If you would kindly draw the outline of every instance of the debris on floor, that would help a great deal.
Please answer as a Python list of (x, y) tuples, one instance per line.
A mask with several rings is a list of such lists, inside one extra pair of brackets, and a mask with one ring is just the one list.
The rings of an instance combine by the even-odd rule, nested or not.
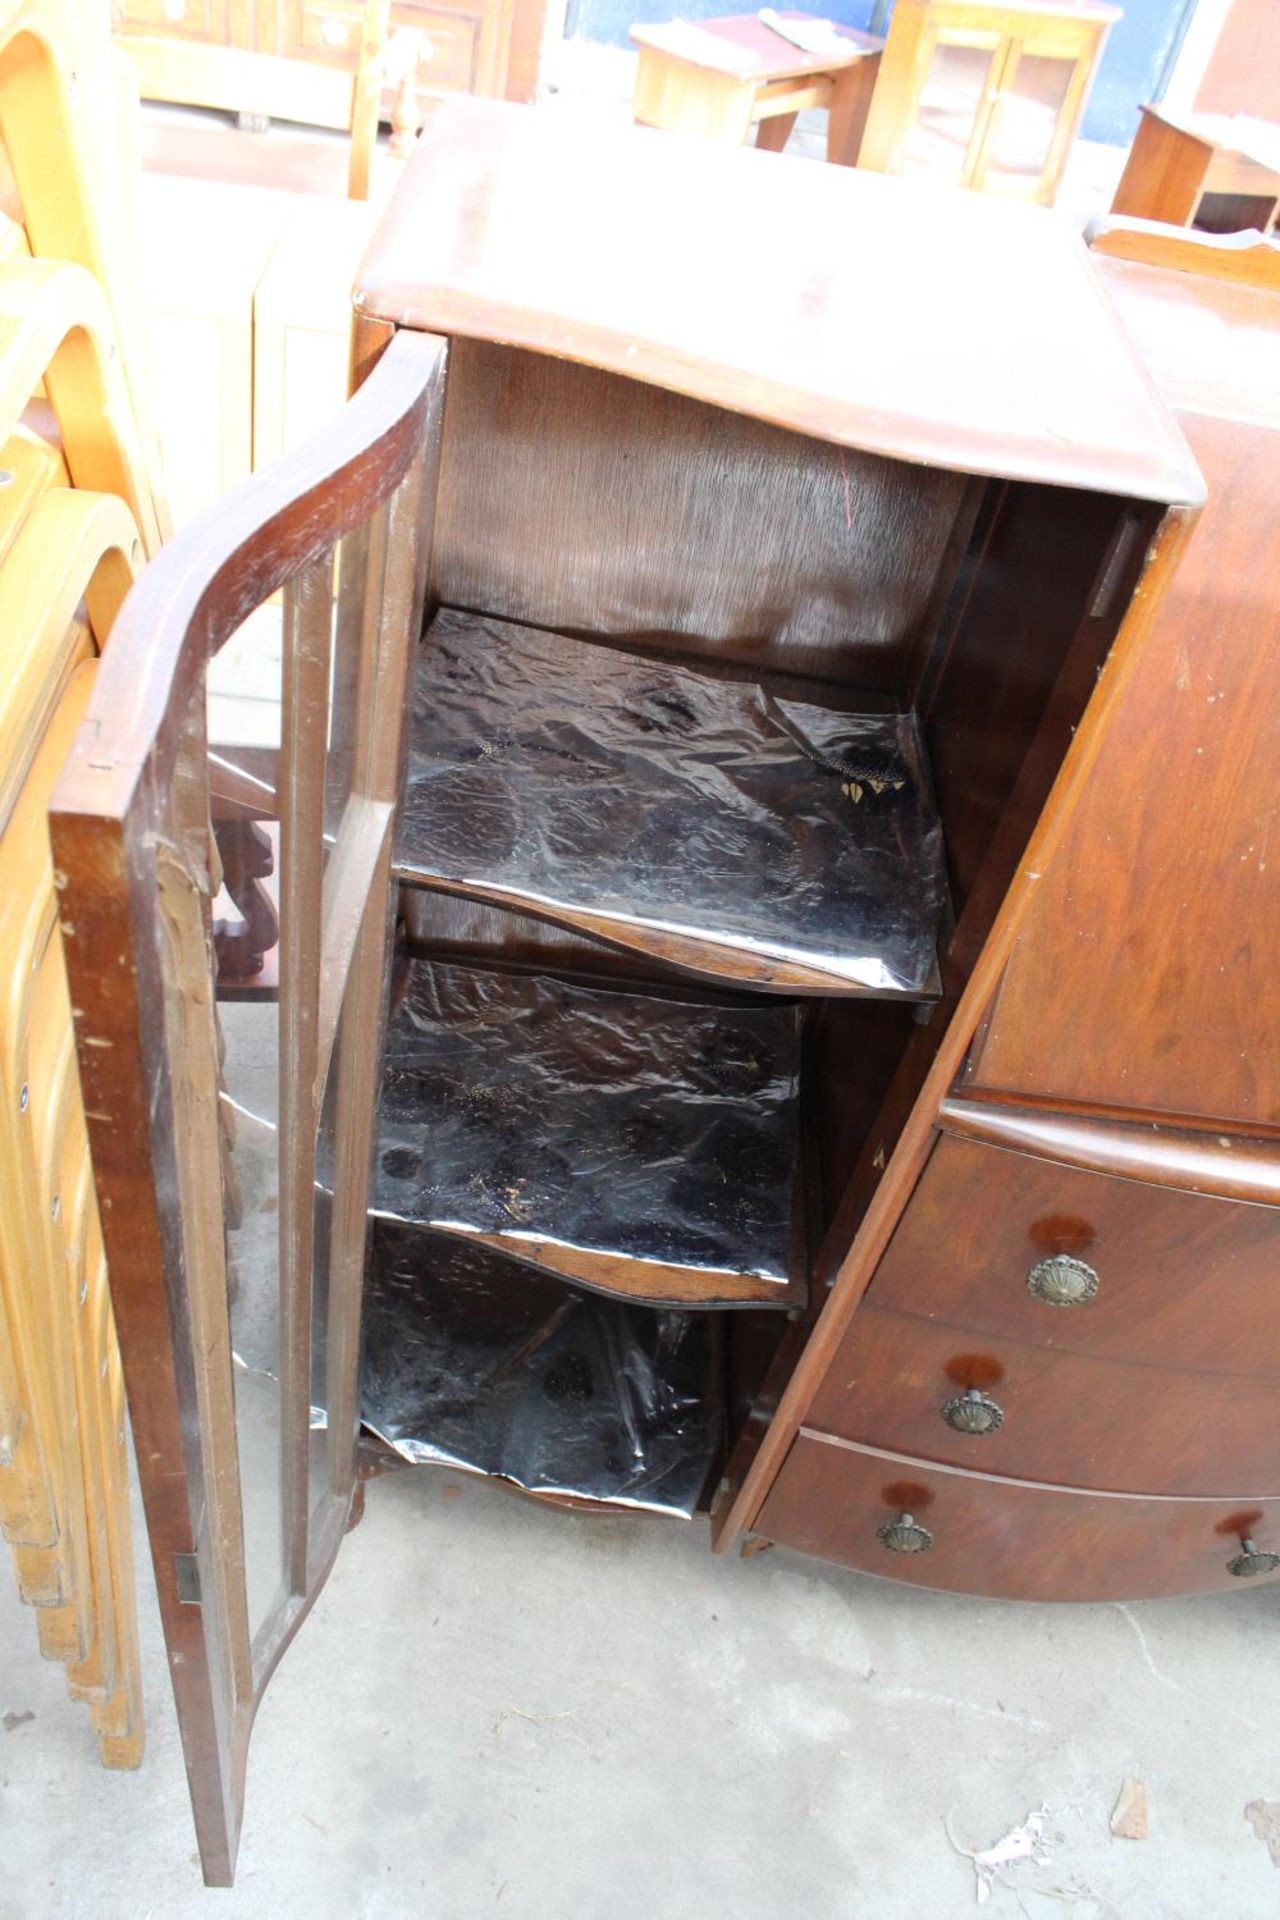
[(1140, 1780), (1130, 1777), (1125, 1777), (1109, 1824), (1112, 1835), (1133, 1840), (1146, 1840), (1149, 1834), (1147, 1795), (1145, 1784)]
[(1263, 1842), (1268, 1848), (1273, 1865), (1280, 1869), (1280, 1803), (1258, 1799), (1245, 1806), (1244, 1813), (1256, 1838)]
[(1067, 1843), (1067, 1835), (1055, 1824), (1070, 1814), (1084, 1819), (1084, 1808), (1074, 1803), (1052, 1807), (1046, 1803), (1028, 1812), (1023, 1821), (985, 1848), (973, 1850), (961, 1844), (953, 1831), (950, 1814), (943, 1823), (952, 1848), (971, 1862), (975, 1875), (975, 1900), (978, 1905), (988, 1904), (1002, 1889), (1011, 1895), (1019, 1912), (1029, 1920), (1041, 1916), (1061, 1916), (1061, 1920), (1121, 1920), (1118, 1908), (1075, 1873), (1065, 1878), (1044, 1874)]
[(1029, 1812), (1023, 1821), (985, 1849), (977, 1851), (964, 1847), (955, 1837), (948, 1816), (945, 1822), (947, 1837), (955, 1850), (972, 1862), (976, 1877), (975, 1893), (978, 1904), (984, 1904), (991, 1899), (993, 1889), (997, 1884), (1012, 1885), (1005, 1877), (1009, 1869), (1028, 1861), (1038, 1865), (1052, 1862), (1053, 1851), (1044, 1838), (1044, 1826), (1052, 1816), (1047, 1804)]
[(29, 1710), (18, 1711), (8, 1710), (3, 1715), (0, 1723), (6, 1733), (10, 1733), (20, 1726), (33, 1721), (36, 1717), (33, 1711)]

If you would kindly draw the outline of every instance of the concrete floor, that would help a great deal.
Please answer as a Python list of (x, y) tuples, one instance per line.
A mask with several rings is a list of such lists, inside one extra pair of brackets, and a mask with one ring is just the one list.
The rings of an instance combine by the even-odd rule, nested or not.
[[(417, 1469), (379, 1481), (304, 1634), (282, 1663), (255, 1730), (238, 1886), (231, 1894), (202, 1891), (150, 1579), (141, 1568), (150, 1750), (137, 1776), (99, 1770), (85, 1713), (66, 1702), (61, 1671), (37, 1659), (32, 1621), (0, 1578), (0, 1715), (33, 1715), (0, 1734), (0, 1920), (182, 1920), (182, 1916), (270, 1916), (270, 1920), (466, 1920), (492, 1911), (504, 1920), (899, 1920), (950, 1920), (975, 1908), (975, 1871), (950, 1842), (983, 1849), (1046, 1803), (1053, 1862), (1013, 1869), (986, 1911), (1041, 1920), (1273, 1920), (1280, 1908), (1280, 1873), (1245, 1815), (1246, 1804), (1280, 1797), (1280, 1589), (1126, 1608), (1019, 1607), (936, 1596), (844, 1572), (774, 1549), (743, 1561), (711, 1558), (702, 1529), (656, 1519), (573, 1517), (448, 1473)], [(1126, 1774), (1148, 1783), (1150, 1838), (1112, 1839), (1108, 1819)]]

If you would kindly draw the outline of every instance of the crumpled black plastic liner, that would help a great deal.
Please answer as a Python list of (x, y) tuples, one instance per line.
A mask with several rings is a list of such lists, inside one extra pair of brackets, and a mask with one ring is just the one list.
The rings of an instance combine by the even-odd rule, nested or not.
[(409, 964), (386, 1043), (375, 1180), (375, 1211), (403, 1220), (510, 1237), (510, 1251), (519, 1256), (520, 1236), (706, 1271), (761, 1275), (784, 1282), (791, 1276), (798, 1158), (800, 1008), (780, 1001), (720, 1006), (586, 987), (539, 975), (493, 972), (415, 957)]
[(374, 1220), (366, 1275), (361, 1415), (364, 1424), (412, 1464), (442, 1464), (502, 1477), (533, 1493), (569, 1495), (679, 1515), (692, 1515), (719, 1454), (724, 1410), (722, 1316), (635, 1307), (578, 1290), (490, 1251), (420, 1229)]
[(402, 872), (502, 888), (548, 907), (585, 909), (631, 926), (670, 928), (775, 958), (825, 967), (834, 981), (881, 992), (927, 993), (936, 980), (936, 941), (946, 898), (943, 844), (918, 726), (912, 714), (851, 714), (772, 696), (759, 686), (448, 608), (440, 612), (423, 637), (415, 691), (408, 787), (396, 852)]

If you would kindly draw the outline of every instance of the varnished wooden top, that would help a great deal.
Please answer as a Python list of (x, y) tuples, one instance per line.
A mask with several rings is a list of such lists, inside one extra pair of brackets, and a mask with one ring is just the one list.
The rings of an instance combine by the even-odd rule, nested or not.
[(1100, 263), (1105, 281), (1162, 392), (1179, 413), (1204, 414), (1280, 428), (1280, 291), (1191, 271), (1175, 271), (1125, 258), (1103, 258)]
[(1280, 174), (1280, 125), (1252, 115), (1185, 112), (1179, 113), (1160, 104), (1142, 106), (1141, 112), (1209, 146), (1249, 158), (1265, 169)]
[(973, 194), (943, 193), (879, 175), (639, 128), (601, 129), (563, 110), (457, 98), (437, 109), (370, 246), (357, 281), (356, 309), (400, 326), (505, 342), (615, 371), (850, 447), (916, 462), (1172, 502), (1199, 502), (1203, 483), (1185, 442), (1138, 360), (1082, 243), (1050, 213)]

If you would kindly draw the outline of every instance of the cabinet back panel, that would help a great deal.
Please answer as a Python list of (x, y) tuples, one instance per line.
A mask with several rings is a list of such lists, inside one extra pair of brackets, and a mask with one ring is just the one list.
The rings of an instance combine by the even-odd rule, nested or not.
[(966, 477), (845, 450), (622, 377), (543, 356), (459, 338), (451, 353), (431, 596), (439, 602), (581, 635), (624, 635), (659, 647), (896, 693), (911, 685), (917, 648), (931, 623), (938, 573), (953, 563), (952, 534), (969, 491)]
[[(984, 875), (990, 897), (983, 935), (1047, 794), (1119, 625), (1160, 516), (1160, 510), (1103, 495), (1010, 484), (978, 527), (946, 624), (926, 673), (920, 707), (946, 841), (955, 910), (958, 916), (984, 866), (998, 828), (1007, 844), (999, 876)], [(1004, 818), (1015, 801), (1019, 820)], [(1033, 748), (1038, 765), (1026, 764)]]

